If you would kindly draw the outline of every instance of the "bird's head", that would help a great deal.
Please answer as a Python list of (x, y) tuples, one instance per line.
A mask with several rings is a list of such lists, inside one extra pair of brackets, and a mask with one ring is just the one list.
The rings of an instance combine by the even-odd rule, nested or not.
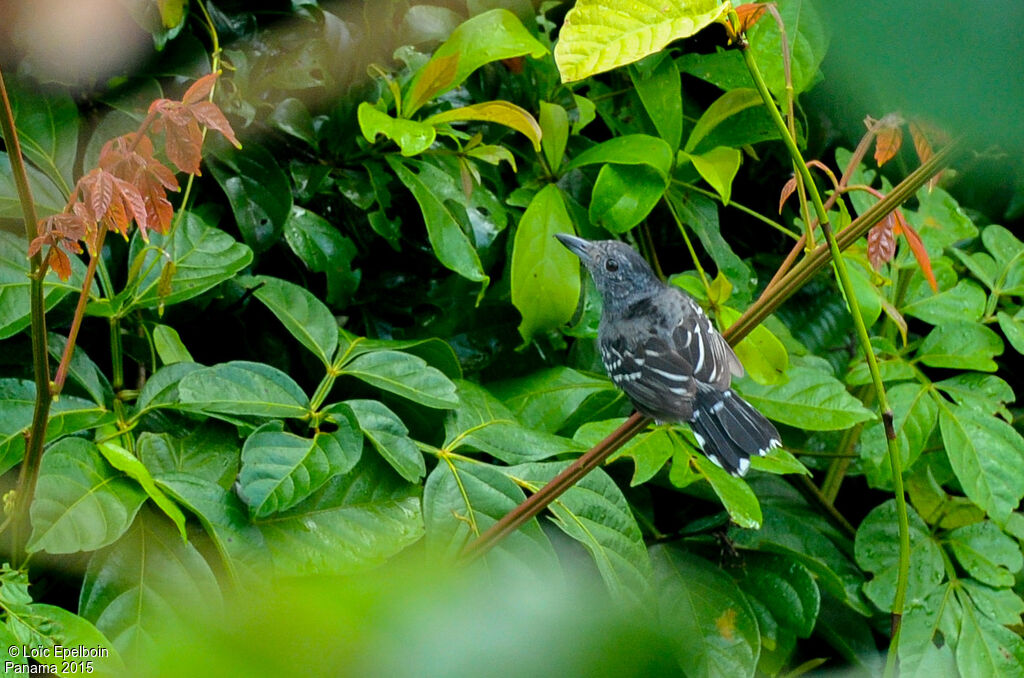
[(660, 288), (662, 284), (649, 265), (639, 254), (625, 243), (614, 240), (588, 240), (559, 232), (556, 236), (562, 244), (579, 257), (590, 273), (602, 298), (606, 311), (624, 310), (634, 303), (649, 296)]

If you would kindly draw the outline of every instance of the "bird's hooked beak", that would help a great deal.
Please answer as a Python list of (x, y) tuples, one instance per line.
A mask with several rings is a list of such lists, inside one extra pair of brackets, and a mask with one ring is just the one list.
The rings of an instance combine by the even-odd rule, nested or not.
[(585, 239), (565, 233), (556, 233), (555, 236), (562, 244), (579, 257), (584, 264), (589, 264), (591, 258), (590, 254), (592, 243)]

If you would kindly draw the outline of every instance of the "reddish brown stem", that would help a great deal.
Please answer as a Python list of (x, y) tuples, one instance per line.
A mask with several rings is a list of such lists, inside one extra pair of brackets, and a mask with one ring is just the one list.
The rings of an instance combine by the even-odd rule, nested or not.
[(95, 251), (90, 251), (90, 258), (83, 285), (76, 307), (60, 363), (57, 370), (52, 389), (54, 395), (61, 393), (67, 374), (79, 331), (83, 320), (97, 266), (102, 255), (102, 249), (107, 231), (105, 227), (101, 225), (98, 233)]

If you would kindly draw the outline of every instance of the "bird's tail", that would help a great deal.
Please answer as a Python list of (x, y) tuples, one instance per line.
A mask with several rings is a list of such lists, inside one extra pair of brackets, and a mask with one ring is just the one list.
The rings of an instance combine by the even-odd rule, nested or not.
[(781, 439), (774, 425), (752, 406), (730, 389), (723, 391), (698, 389), (691, 427), (705, 455), (718, 465), (733, 475), (740, 476), (745, 474), (750, 464), (749, 458), (753, 455), (764, 456), (770, 449), (781, 446)]

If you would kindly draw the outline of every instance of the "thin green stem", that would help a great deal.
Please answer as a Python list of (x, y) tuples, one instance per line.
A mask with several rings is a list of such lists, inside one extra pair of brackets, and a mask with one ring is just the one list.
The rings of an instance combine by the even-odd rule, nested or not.
[(894, 484), (899, 534), (899, 557), (896, 589), (892, 610), (893, 639), (890, 644), (886, 672), (889, 676), (894, 668), (900, 621), (903, 613), (909, 570), (910, 551), (909, 524), (902, 476), (901, 459), (893, 423), (893, 413), (889, 404), (868, 331), (837, 239), (833, 231), (819, 193), (795, 140), (790, 134), (756, 64), (754, 55), (745, 41), (741, 41), (740, 46), (745, 62), (769, 113), (775, 123), (808, 191), (818, 217), (820, 227), (828, 245), (835, 271), (847, 300), (861, 346), (864, 350), (884, 425)]
[(711, 300), (712, 296), (710, 285), (696, 252), (688, 235), (685, 227), (671, 199), (667, 197), (664, 200), (683, 238), (704, 287), (707, 298)]
[[(45, 437), (52, 395), (49, 374), (49, 362), (45, 316), (44, 279), (46, 269), (41, 252), (37, 252), (30, 259), (29, 289), (34, 383), (36, 390), (32, 422), (26, 437), (25, 456), (20, 469), (13, 510), (6, 525), (12, 526), (12, 557), (16, 564), (22, 562), (23, 548), (27, 537), (28, 515), (44, 450)], [(26, 236), (30, 239), (39, 234), (38, 220), (16, 129), (12, 109), (1, 69), (0, 71), (0, 123), (22, 209)]]

